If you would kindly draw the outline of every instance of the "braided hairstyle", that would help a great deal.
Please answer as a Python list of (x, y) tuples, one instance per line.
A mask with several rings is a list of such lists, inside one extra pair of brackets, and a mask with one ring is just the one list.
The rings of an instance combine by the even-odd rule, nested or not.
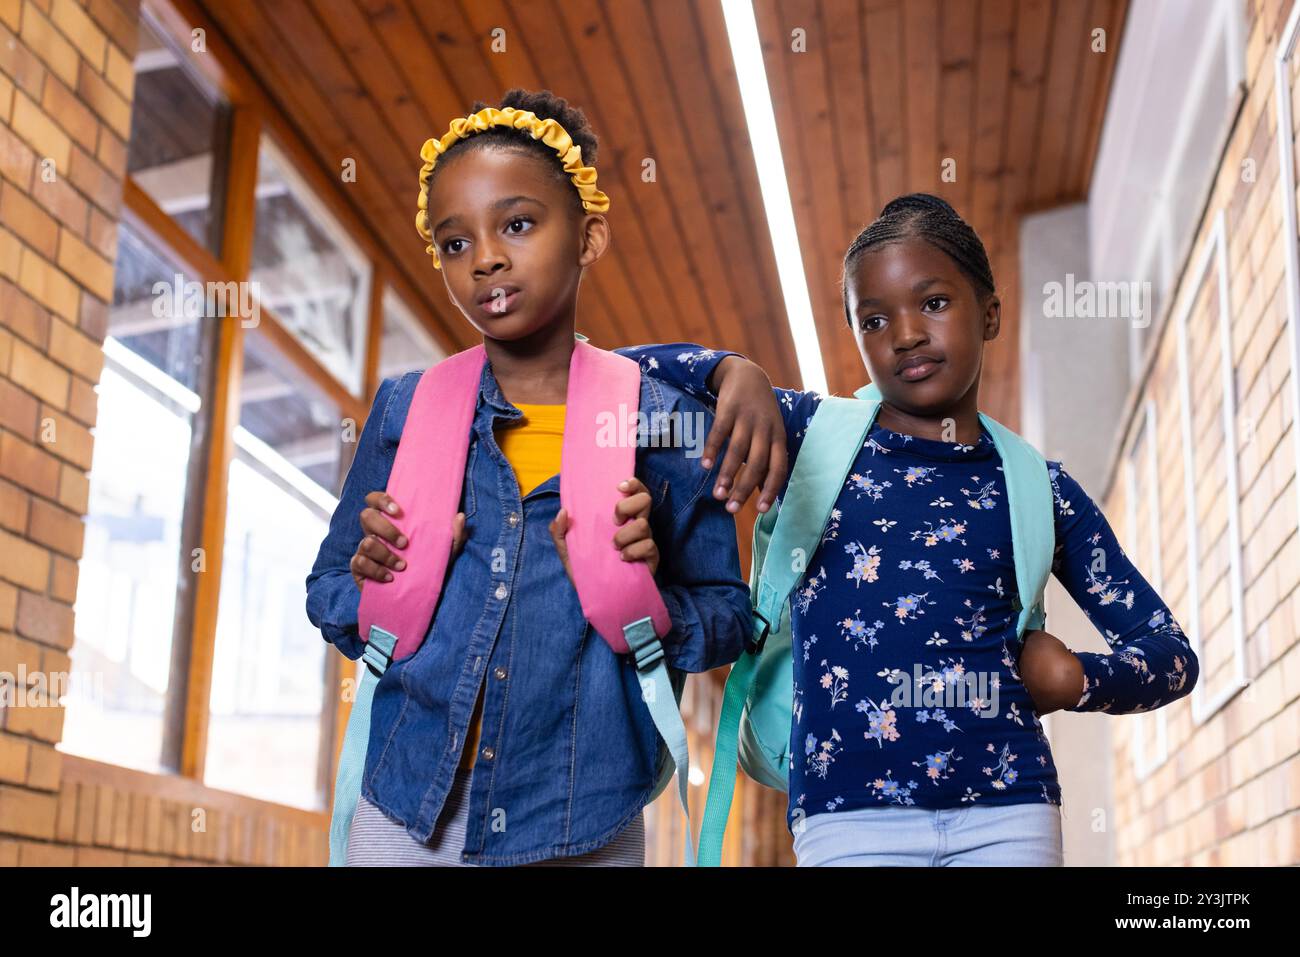
[(944, 199), (928, 193), (913, 193), (892, 199), (882, 210), (878, 217), (855, 238), (845, 255), (841, 282), (846, 320), (852, 327), (852, 319), (848, 311), (846, 278), (858, 259), (866, 252), (879, 246), (912, 238), (925, 240), (949, 256), (970, 281), (980, 302), (995, 294), (995, 284), (984, 245), (977, 234)]
[[(588, 166), (594, 166), (598, 149), (598, 138), (582, 110), (548, 90), (536, 91), (514, 88), (505, 93), (496, 108), (502, 110), (513, 107), (517, 110), (533, 112), (539, 119), (554, 119), (568, 132), (573, 142), (581, 148), (582, 162)], [(515, 150), (536, 155), (549, 164), (558, 180), (570, 188), (577, 211), (583, 212), (582, 199), (553, 149), (524, 130), (497, 126), (456, 141), (443, 155), (433, 172), (430, 183), (444, 166), (445, 158), (458, 156), (478, 149), (491, 148)], [(468, 112), (475, 113), (491, 105), (477, 100)]]

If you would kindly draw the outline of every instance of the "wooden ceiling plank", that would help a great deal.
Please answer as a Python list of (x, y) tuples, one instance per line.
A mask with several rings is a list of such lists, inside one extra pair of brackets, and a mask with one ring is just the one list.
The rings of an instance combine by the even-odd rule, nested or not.
[[(430, 52), (444, 65), (446, 74), (465, 112), (477, 100), (496, 104), (504, 90), (498, 88), (497, 78), (484, 60), (484, 53), (492, 39), (491, 28), (485, 33), (478, 33), (464, 13), (460, 4), (447, 0), (434, 4), (421, 0), (415, 0), (410, 5)], [(504, 23), (493, 24), (503, 29), (507, 52), (513, 44), (525, 44), (525, 35), (511, 29)]]
[(983, 0), (980, 9), (979, 38), (975, 94), (976, 128), (972, 161), (974, 180), (970, 208), (966, 216), (984, 242), (991, 261), (996, 247), (1003, 245), (1005, 237), (1001, 235), (1003, 224), (998, 212), (1000, 182), (1005, 161), (1007, 106), (1010, 89), (1011, 67), (1011, 47), (1014, 28), (1015, 0)]
[(605, 287), (609, 306), (616, 315), (624, 341), (630, 343), (657, 341), (654, 326), (659, 325), (661, 340), (664, 321), (655, 322), (652, 317), (670, 315), (666, 296), (657, 281), (661, 277), (644, 267), (647, 239), (639, 224), (634, 199), (622, 186), (617, 161), (610, 162), (610, 155), (618, 149), (613, 135), (603, 123), (588, 84), (575, 64), (576, 54), (562, 31), (559, 20), (550, 4), (514, 0), (507, 5), (517, 29), (511, 35), (528, 38), (530, 47), (548, 54), (534, 56), (541, 87), (557, 92), (582, 107), (595, 129), (602, 135), (604, 151), (597, 160), (605, 191), (611, 194), (611, 222), (613, 241), (605, 263), (596, 271)]
[[(300, 61), (307, 67), (298, 82), (314, 82), (331, 105), (323, 120), (345, 125), (357, 143), (366, 143), (380, 164), (372, 169), (365, 169), (358, 163), (357, 177), (372, 175), (388, 184), (391, 195), (400, 196), (408, 189), (410, 160), (394, 131), (385, 122), (375, 99), (369, 95), (310, 7), (294, 3), (270, 3), (258, 7), (278, 32), (280, 50), (294, 50)], [(336, 170), (343, 157), (339, 156), (326, 165)]]
[(1081, 119), (1076, 111), (1078, 94), (1077, 85), (1083, 57), (1089, 54), (1089, 38), (1086, 24), (1090, 5), (1077, 2), (1057, 3), (1051, 32), (1049, 61), (1051, 65), (1045, 76), (1044, 111), (1049, 120), (1043, 124), (1040, 133), (1038, 158), (1034, 169), (1033, 192), (1033, 206), (1054, 205), (1065, 193), (1066, 146), (1070, 128)]
[(835, 148), (833, 157), (840, 200), (841, 224), (840, 233), (844, 249), (878, 211), (872, 173), (875, 166), (871, 135), (871, 117), (867, 102), (864, 72), (860, 68), (864, 48), (861, 42), (864, 21), (857, 3), (841, 0), (822, 0), (818, 11), (820, 30), (826, 37), (826, 52), (822, 58), (832, 105), (832, 131)]
[[(817, 31), (815, 0), (762, 1), (754, 3), (759, 34), (781, 141), (800, 247), (828, 389), (842, 395), (849, 381), (843, 362), (843, 336), (849, 335), (842, 313), (838, 286), (838, 255), (833, 246), (837, 239), (825, 225), (841, 223), (833, 190), (820, 188), (820, 178), (811, 173), (825, 169), (825, 157), (834, 155), (830, 134), (830, 107), (824, 75), (818, 63), (826, 50), (826, 38)], [(791, 50), (792, 30), (805, 30), (806, 53)]]
[[(722, 145), (719, 153), (708, 152), (708, 138), (699, 143), (703, 155), (720, 155), (726, 175), (717, 177), (718, 186), (730, 185), (732, 192), (714, 212), (724, 235), (747, 235), (754, 249), (754, 258), (742, 284), (746, 333), (754, 343), (750, 358), (768, 357), (763, 364), (774, 381), (797, 387), (801, 379), (773, 249), (756, 164), (721, 7), (717, 2), (698, 3), (693, 0), (668, 0), (666, 4), (655, 3), (661, 26), (675, 24), (687, 34), (679, 38), (665, 26), (664, 35), (670, 48), (682, 50), (694, 44), (710, 96), (702, 111), (713, 117)], [(689, 60), (682, 69), (696, 69)], [(747, 297), (757, 295), (757, 304)], [(752, 329), (754, 322), (765, 328)]]
[[(939, 144), (940, 90), (939, 84), (940, 70), (939, 47), (933, 40), (936, 25), (940, 23), (939, 0), (912, 0), (902, 5), (902, 45), (906, 58), (906, 100), (907, 190), (938, 193), (941, 173)], [(877, 214), (888, 198), (878, 194), (873, 207)]]
[(940, 147), (942, 158), (956, 163), (956, 181), (942, 183), (943, 195), (964, 219), (971, 216), (970, 202), (976, 170), (973, 129), (975, 111), (975, 45), (978, 5), (967, 0), (943, 0), (941, 14), (943, 27), (940, 48), (940, 84), (941, 130)]
[[(592, 78), (599, 77), (600, 98), (592, 97), (592, 111), (614, 147), (605, 155), (604, 169), (613, 172), (621, 188), (620, 199), (626, 203), (633, 230), (644, 235), (636, 260), (668, 312), (656, 312), (660, 319), (651, 325), (663, 326), (664, 316), (672, 315), (681, 322), (684, 334), (692, 341), (716, 340), (701, 294), (697, 268), (686, 253), (687, 241), (675, 220), (671, 197), (664, 180), (671, 177), (671, 150), (655, 143), (627, 75), (626, 51), (618, 51), (602, 6), (594, 0), (566, 0), (556, 5), (557, 14), (589, 91), (598, 88)], [(647, 157), (662, 165), (655, 182), (647, 183), (642, 178), (643, 162)]]

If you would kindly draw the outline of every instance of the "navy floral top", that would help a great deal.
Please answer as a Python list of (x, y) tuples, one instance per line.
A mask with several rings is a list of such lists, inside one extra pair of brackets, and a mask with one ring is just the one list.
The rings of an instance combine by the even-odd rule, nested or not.
[[(899, 434), (875, 424), (860, 451), (791, 603), (795, 687), (789, 822), (820, 813), (888, 805), (950, 808), (969, 804), (1062, 803), (1049, 741), (1017, 669), (1022, 644), (1016, 634), (1018, 593), (1001, 459), (985, 429), (974, 446)], [(1123, 714), (1151, 710), (1189, 694), (1197, 681), (1199, 663), (1178, 623), (1120, 546), (1105, 516), (1059, 462), (1050, 461), (1056, 540), (1052, 572), (1105, 638), (1112, 653), (1076, 652), (1086, 676), (1078, 702), (1067, 710)], [(707, 373), (726, 354), (677, 344), (643, 348), (642, 368), (698, 393), (707, 388)], [(775, 389), (786, 424), (791, 472), (820, 394)]]
[[(1062, 803), (1049, 741), (1017, 670), (1021, 646), (1016, 634), (1018, 594), (1001, 458), (984, 428), (975, 445), (962, 445), (897, 433), (873, 424), (791, 603), (795, 688), (789, 818), (884, 804), (947, 809), (965, 804)], [(1059, 462), (1048, 462), (1057, 538), (1052, 572), (1104, 636), (1113, 653), (1077, 652), (1087, 677), (1072, 711), (1143, 712), (1190, 694), (1196, 680), (1198, 661), (1166, 605), (1128, 559), (1101, 511)], [(777, 389), (791, 449), (791, 470), (820, 395)]]

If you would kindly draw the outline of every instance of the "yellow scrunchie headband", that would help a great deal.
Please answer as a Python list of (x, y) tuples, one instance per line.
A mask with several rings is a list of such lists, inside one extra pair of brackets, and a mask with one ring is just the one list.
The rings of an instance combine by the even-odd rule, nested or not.
[(580, 195), (584, 211), (604, 213), (609, 207), (609, 197), (596, 187), (597, 173), (595, 167), (582, 165), (581, 146), (576, 144), (562, 125), (552, 118), (540, 119), (532, 111), (523, 111), (510, 107), (503, 110), (489, 107), (467, 117), (452, 120), (448, 132), (440, 139), (430, 138), (422, 145), (421, 156), (424, 162), (419, 175), (420, 186), (416, 227), (421, 236), (431, 244), (425, 250), (432, 256), (435, 269), (440, 269), (440, 263), (430, 228), (427, 211), (429, 186), (437, 159), (456, 142), (497, 126), (504, 126), (527, 131), (534, 138), (554, 149)]

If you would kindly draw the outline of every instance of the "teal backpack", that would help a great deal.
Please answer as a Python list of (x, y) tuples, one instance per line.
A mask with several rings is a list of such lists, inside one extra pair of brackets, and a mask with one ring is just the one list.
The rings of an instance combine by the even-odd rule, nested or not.
[[(700, 866), (718, 866), (734, 791), (737, 759), (747, 775), (759, 783), (784, 792), (789, 787), (793, 691), (793, 667), (789, 598), (819, 546), (829, 515), (880, 407), (881, 394), (874, 384), (857, 389), (854, 399), (825, 397), (811, 420), (780, 507), (760, 516), (754, 528), (750, 582), (755, 646), (732, 666), (724, 691), (705, 811), (702, 819), (697, 860)], [(1018, 592), (1012, 604), (1020, 613), (1016, 636), (1044, 627), (1043, 594), (1050, 572), (1055, 546), (1053, 495), (1044, 457), (1022, 437), (981, 412), (979, 417), (1001, 457), (1007, 491)]]

